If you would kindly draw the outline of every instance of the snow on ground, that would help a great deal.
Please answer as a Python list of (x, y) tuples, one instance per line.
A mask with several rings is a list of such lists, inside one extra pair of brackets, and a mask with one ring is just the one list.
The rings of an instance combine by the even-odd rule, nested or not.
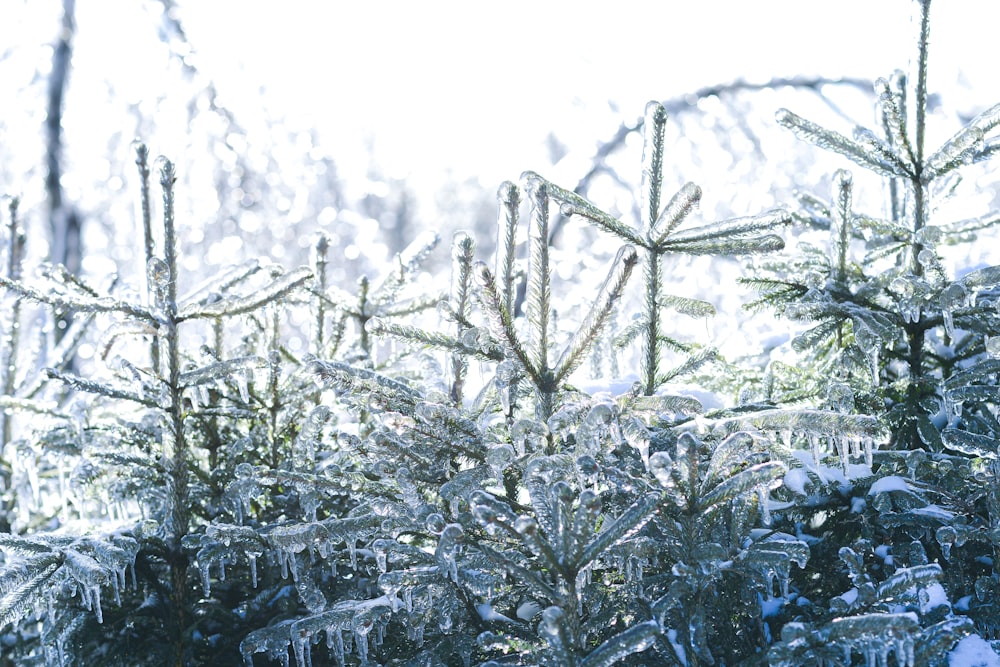
[(948, 667), (1000, 667), (1000, 658), (988, 642), (978, 635), (970, 635), (959, 642), (949, 655)]

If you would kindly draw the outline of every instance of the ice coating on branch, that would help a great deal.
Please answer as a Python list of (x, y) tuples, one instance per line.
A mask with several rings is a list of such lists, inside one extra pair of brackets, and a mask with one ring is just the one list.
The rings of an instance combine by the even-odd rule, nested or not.
[(414, 483), (411, 471), (405, 467), (399, 467), (395, 474), (395, 480), (398, 485), (404, 503), (413, 508), (418, 507), (422, 505), (422, 500), (419, 491)]
[(312, 409), (309, 413), (296, 440), (295, 450), (298, 455), (303, 457), (307, 465), (312, 465), (315, 460), (316, 445), (321, 437), (323, 429), (330, 415), (330, 411), (328, 407), (320, 405)]
[(520, 419), (513, 424), (510, 429), (510, 436), (519, 456), (523, 456), (527, 453), (532, 453), (544, 451), (544, 442), (550, 432), (547, 426), (542, 422), (532, 419)]
[(69, 548), (64, 553), (65, 562), (64, 567), (79, 588), (80, 596), (86, 608), (91, 609), (95, 612), (98, 623), (103, 623), (103, 614), (101, 604), (101, 587), (109, 583), (110, 575), (95, 559), (85, 554)]
[(618, 422), (618, 412), (617, 405), (610, 401), (601, 401), (593, 404), (577, 431), (576, 436), (579, 443), (593, 451), (598, 451), (609, 442), (612, 446), (616, 446), (623, 442), (621, 428)]
[(160, 311), (165, 313), (167, 309), (167, 301), (168, 285), (171, 279), (169, 268), (164, 260), (157, 257), (151, 257), (147, 263), (147, 279), (150, 293), (154, 306)]
[(495, 381), (496, 386), (504, 414), (511, 414), (512, 408), (513, 394), (517, 380), (520, 376), (520, 372), (515, 362), (508, 360), (504, 360), (497, 365)]
[(674, 484), (671, 475), (673, 465), (673, 461), (667, 452), (661, 451), (650, 455), (648, 459), (648, 470), (664, 488), (668, 488)]
[(946, 332), (950, 338), (955, 338), (954, 311), (967, 306), (969, 301), (968, 290), (960, 283), (952, 283), (939, 295), (939, 304), (941, 308)]
[(629, 445), (637, 450), (644, 465), (649, 466), (649, 458), (650, 436), (648, 429), (640, 418), (633, 416), (625, 417), (621, 422), (621, 429), (624, 439)]
[(984, 343), (987, 354), (994, 359), (1000, 359), (1000, 336), (987, 336)]
[(460, 525), (456, 523), (452, 523), (447, 525), (442, 532), (435, 553), (440, 565), (448, 577), (457, 584), (459, 583), (456, 556), (464, 536), (464, 531)]
[(503, 471), (507, 469), (516, 459), (516, 454), (513, 447), (505, 443), (490, 447), (487, 452), (486, 457), (486, 462), (493, 474), (495, 479), (502, 482), (503, 476)]
[(240, 651), (246, 667), (253, 667), (253, 654), (258, 653), (266, 653), (269, 660), (279, 660), (284, 667), (288, 667), (288, 648), (291, 641), (290, 630), (293, 620), (285, 620), (274, 625), (256, 630), (247, 635), (240, 644)]
[[(328, 554), (330, 547), (330, 533), (323, 524), (315, 522), (273, 527), (266, 534), (269, 545), (273, 548), (278, 550), (281, 558), (283, 577), (287, 575), (287, 568), (290, 568), (293, 579), (297, 578), (297, 567), (295, 555), (307, 550), (312, 554), (319, 553), (323, 558)], [(352, 545), (354, 541), (349, 541), (348, 546)]]
[(227, 489), (227, 495), (231, 496), (238, 524), (242, 524), (245, 517), (249, 514), (252, 498), (260, 493), (260, 486), (255, 478), (253, 465), (245, 462), (237, 464), (234, 470), (234, 480)]

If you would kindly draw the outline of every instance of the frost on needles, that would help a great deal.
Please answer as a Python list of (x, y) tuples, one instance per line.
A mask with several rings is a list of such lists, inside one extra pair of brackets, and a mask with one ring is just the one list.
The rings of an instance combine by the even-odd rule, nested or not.
[[(880, 214), (856, 211), (854, 175), (845, 168), (832, 173), (830, 194), (802, 194), (796, 205), (719, 221), (697, 221), (698, 185), (664, 183), (666, 110), (656, 101), (646, 107), (635, 222), (531, 172), (498, 188), (497, 257), (478, 257), (476, 238), (462, 231), (450, 241), (450, 275), (431, 289), (422, 276), (439, 244), (438, 234), (420, 235), (381, 272), (346, 286), (330, 284), (330, 239), (317, 236), (310, 266), (289, 270), (257, 260), (229, 269), (199, 285), (189, 285), (178, 250), (172, 163), (159, 162), (162, 228), (154, 235), (148, 149), (137, 146), (144, 228), (142, 289), (86, 281), (55, 265), (28, 271), (16, 200), (11, 200), (3, 229), (2, 467), (5, 490), (0, 539), (0, 609), (5, 655), (24, 665), (543, 665), (550, 667), (633, 665), (941, 665), (1000, 635), (997, 378), (999, 266), (950, 274), (939, 251), (947, 244), (968, 242), (1000, 220), (994, 213), (966, 220), (939, 220), (934, 202), (957, 191), (957, 174), (994, 153), (1000, 106), (982, 112), (934, 151), (926, 149), (928, 2), (918, 2), (917, 70), (874, 82), (878, 127), (836, 132), (782, 109), (777, 123), (884, 179), (886, 202)], [(755, 308), (771, 309), (794, 326), (793, 357), (771, 361), (728, 359), (707, 342), (682, 338), (666, 325), (715, 315), (711, 302), (676, 293), (673, 257), (751, 257)], [(552, 233), (554, 217), (618, 244), (583, 305), (564, 299)], [(631, 381), (584, 390), (588, 369), (615, 368)], [(98, 351), (91, 365), (73, 360), (83, 341)], [(69, 314), (70, 327), (57, 341), (49, 334), (51, 323)], [(698, 400), (711, 392), (726, 398), (714, 406)]]

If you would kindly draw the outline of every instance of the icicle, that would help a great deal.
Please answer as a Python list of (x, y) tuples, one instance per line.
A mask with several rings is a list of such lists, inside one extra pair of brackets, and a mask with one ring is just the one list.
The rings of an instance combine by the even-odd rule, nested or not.
[[(331, 628), (327, 630), (328, 640), (328, 647), (332, 648), (334, 652), (334, 656), (337, 664), (342, 667), (345, 663), (345, 650), (343, 634), (340, 628)], [(330, 645), (332, 640), (332, 647)]]
[(486, 458), (486, 463), (490, 468), (494, 477), (498, 483), (503, 483), (503, 472), (513, 463), (516, 458), (516, 454), (513, 447), (508, 444), (504, 443), (492, 447), (487, 451)]
[(873, 456), (874, 442), (873, 438), (865, 436), (866, 437), (862, 437), (862, 446), (864, 453), (864, 459), (866, 464), (870, 469), (873, 464)]
[(435, 554), (448, 576), (454, 583), (459, 584), (456, 559), (456, 554), (460, 543), (464, 536), (464, 532), (461, 526), (455, 522), (446, 526), (441, 535)]
[(518, 376), (518, 370), (516, 364), (510, 360), (506, 360), (497, 364), (495, 382), (504, 415), (510, 415), (512, 411), (512, 403), (514, 387)]
[(768, 487), (763, 485), (757, 487), (758, 502), (761, 509), (762, 521), (764, 526), (770, 526), (772, 522), (770, 502), (770, 491)]
[(207, 562), (199, 562), (198, 567), (204, 596), (208, 598), (211, 594), (210, 574), (209, 563)]
[(383, 574), (387, 572), (387, 546), (390, 541), (383, 539), (377, 539), (372, 544), (372, 550), (375, 555), (377, 567), (380, 573)]
[(963, 409), (963, 403), (961, 399), (956, 399), (950, 391), (943, 391), (943, 405), (947, 419), (952, 424), (958, 421), (961, 417)]
[(955, 310), (963, 308), (967, 306), (969, 302), (969, 294), (965, 287), (960, 283), (952, 283), (942, 291), (939, 297), (939, 304), (942, 310), (942, 315), (946, 331), (949, 337), (953, 339), (955, 335), (954, 319), (953, 314)]
[[(210, 391), (207, 385), (202, 384), (193, 388), (192, 394), (192, 402), (196, 405), (199, 403), (203, 405), (209, 405), (211, 401)], [(195, 411), (199, 408), (195, 407)]]
[(201, 404), (198, 399), (200, 393), (196, 386), (189, 391), (184, 392), (191, 401), (191, 412), (201, 412)]
[(256, 589), (258, 585), (257, 560), (259, 554), (252, 552), (248, 552), (247, 555), (250, 567), (252, 584), (252, 588)]
[(294, 556), (282, 550), (278, 550), (277, 556), (280, 566), (281, 579), (287, 579), (289, 575), (288, 560), (290, 558), (294, 558)]
[(100, 586), (87, 586), (83, 589), (85, 595), (90, 597), (90, 601), (88, 607), (92, 606), (99, 624), (103, 624), (103, 612), (101, 602), (101, 593)]
[(233, 379), (235, 380), (242, 402), (247, 405), (250, 403), (249, 380), (246, 372), (241, 370), (233, 373)]
[(404, 607), (409, 614), (413, 612), (413, 586), (407, 586), (402, 589), (403, 599), (403, 603)]
[(353, 537), (349, 536), (345, 538), (349, 554), (350, 565), (352, 570), (357, 572), (357, 540)]
[(817, 435), (810, 433), (807, 437), (810, 445), (813, 461), (816, 466), (820, 466), (822, 458), (819, 443), (819, 438)]
[(949, 338), (953, 339), (955, 335), (955, 331), (953, 315), (953, 311), (948, 308), (942, 308), (942, 315), (946, 332)]
[(955, 528), (951, 526), (941, 526), (936, 532), (935, 536), (941, 548), (942, 555), (946, 561), (950, 560), (951, 549), (958, 539), (958, 534)]

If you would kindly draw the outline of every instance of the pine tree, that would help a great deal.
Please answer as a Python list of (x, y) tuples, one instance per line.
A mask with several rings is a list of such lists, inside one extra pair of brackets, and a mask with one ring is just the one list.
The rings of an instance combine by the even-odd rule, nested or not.
[[(917, 73), (876, 82), (879, 130), (858, 129), (850, 139), (782, 109), (778, 123), (886, 179), (885, 215), (858, 214), (852, 174), (837, 170), (830, 199), (803, 194), (797, 207), (696, 224), (701, 188), (688, 182), (665, 198), (666, 108), (654, 101), (645, 108), (637, 219), (631, 223), (532, 171), (499, 187), (496, 258), (477, 259), (478, 240), (464, 231), (452, 237), (448, 286), (429, 289), (421, 273), (438, 244), (437, 234), (422, 234), (377, 275), (362, 275), (351, 288), (330, 281), (329, 237), (316, 237), (311, 266), (289, 271), (254, 260), (190, 287), (177, 242), (174, 165), (161, 160), (162, 242), (154, 235), (148, 150), (137, 146), (146, 276), (139, 291), (113, 282), (98, 288), (54, 265), (28, 272), (15, 199), (3, 228), (5, 308), (0, 373), (2, 510), (0, 604), (5, 664), (32, 665), (537, 665), (569, 667), (624, 665), (943, 665), (958, 644), (997, 637), (998, 539), (997, 266), (949, 274), (940, 251), (995, 224), (996, 215), (939, 223), (934, 201), (959, 189), (953, 179), (965, 164), (992, 156), (1000, 106), (975, 117), (936, 152), (927, 151), (929, 1), (920, 0)], [(715, 314), (710, 302), (676, 294), (669, 260), (689, 256), (754, 256), (757, 302), (802, 327), (793, 342), (797, 363), (728, 361), (710, 344), (673, 335), (669, 325)], [(553, 222), (564, 230), (588, 229), (622, 244), (591, 285), (582, 269), (566, 284)], [(622, 376), (585, 385), (587, 363)], [(680, 379), (730, 397), (710, 405)], [(80, 344), (95, 349), (91, 364), (69, 366)], [(67, 312), (73, 321), (56, 343), (51, 324)]]

